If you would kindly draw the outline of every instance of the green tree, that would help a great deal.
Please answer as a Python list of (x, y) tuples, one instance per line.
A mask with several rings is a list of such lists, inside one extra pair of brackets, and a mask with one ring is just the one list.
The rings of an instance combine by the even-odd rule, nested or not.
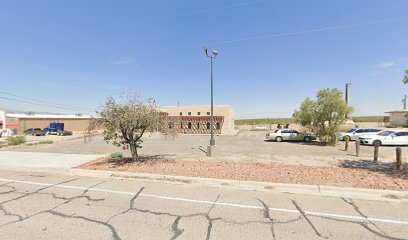
[(336, 134), (339, 130), (339, 125), (345, 122), (346, 118), (345, 116), (351, 114), (353, 109), (347, 105), (343, 99), (342, 92), (337, 89), (331, 89), (330, 88), (319, 90), (316, 96), (316, 101), (308, 98), (302, 102), (298, 110), (295, 110), (293, 116), (296, 122), (303, 126), (308, 128), (316, 133), (321, 141), (325, 143), (336, 143)]
[(404, 71), (404, 75), (403, 82), (404, 84), (408, 84), (408, 69), (405, 69)]
[(119, 100), (109, 97), (101, 107), (101, 111), (96, 113), (99, 115), (91, 121), (85, 138), (91, 138), (97, 134), (99, 129), (103, 129), (104, 140), (109, 143), (110, 142), (114, 145), (130, 150), (133, 161), (139, 161), (138, 148), (141, 148), (142, 140), (143, 135), (147, 132), (154, 132), (162, 129), (164, 119), (157, 107), (154, 99), (143, 100), (136, 94), (128, 94), (122, 96)]

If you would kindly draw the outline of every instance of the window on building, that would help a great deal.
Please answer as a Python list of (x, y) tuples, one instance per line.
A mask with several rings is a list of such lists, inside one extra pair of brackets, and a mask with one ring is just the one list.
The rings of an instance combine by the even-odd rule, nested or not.
[(188, 115), (191, 116), (191, 112), (188, 112)]
[(220, 129), (220, 122), (217, 122), (216, 125), (216, 129)]
[(210, 115), (210, 112), (207, 112), (207, 115)]
[(192, 129), (192, 123), (190, 121), (188, 124), (188, 129)]
[(180, 112), (179, 115), (182, 116), (182, 112)]
[(168, 127), (170, 129), (172, 129), (174, 125), (173, 122), (169, 122)]
[(210, 124), (211, 123), (207, 122), (207, 129), (210, 129)]
[(198, 121), (197, 126), (197, 128), (200, 129), (200, 123)]
[(201, 116), (201, 112), (197, 112), (198, 117), (200, 114)]
[(183, 123), (180, 123), (180, 128), (183, 129)]

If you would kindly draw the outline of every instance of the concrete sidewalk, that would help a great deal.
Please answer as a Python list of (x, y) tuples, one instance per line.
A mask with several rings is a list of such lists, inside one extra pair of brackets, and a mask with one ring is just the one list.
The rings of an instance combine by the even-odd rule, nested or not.
[(22, 152), (0, 151), (0, 167), (11, 169), (22, 169), (22, 168), (51, 170), (67, 170), (74, 167), (92, 160), (105, 156), (106, 155), (96, 155), (74, 154), (49, 153), (31, 152)]

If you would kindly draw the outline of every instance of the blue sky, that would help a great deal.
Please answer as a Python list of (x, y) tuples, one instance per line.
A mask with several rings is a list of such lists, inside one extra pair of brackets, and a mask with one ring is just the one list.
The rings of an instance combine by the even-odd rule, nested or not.
[[(337, 87), (343, 90), (346, 82), (353, 81), (350, 91), (350, 103), (355, 109), (354, 115), (383, 115), (385, 111), (402, 109), (401, 101), (408, 88), (401, 83), (404, 68), (408, 68), (408, 0), (341, 0), (336, 1), (318, 0), (280, 0), (217, 0), (195, 1), (191, 0), (163, 1), (156, 0), (122, 1), (45, 1), (0, 1), (0, 92), (0, 108), (68, 113), (81, 112), (88, 113), (100, 105), (107, 96), (136, 90), (146, 97), (154, 97), (160, 105), (197, 105), (209, 104), (210, 89), (209, 74), (209, 60), (205, 57), (202, 47), (207, 46), (220, 52), (214, 64), (215, 104), (231, 104), (235, 109), (237, 118), (289, 117), (307, 96), (313, 97), (318, 90), (327, 87)], [(3, 94), (4, 92), (32, 99), (42, 100), (44, 105), (52, 103), (79, 107), (84, 109), (67, 110), (11, 101), (3, 98), (33, 101)]]

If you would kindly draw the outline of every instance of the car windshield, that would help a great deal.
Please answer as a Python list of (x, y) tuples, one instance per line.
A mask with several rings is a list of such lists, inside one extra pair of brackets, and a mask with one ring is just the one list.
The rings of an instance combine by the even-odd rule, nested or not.
[(355, 131), (357, 129), (354, 128), (349, 130), (348, 129), (347, 133), (350, 133)]
[(275, 130), (274, 133), (276, 133), (280, 130)]
[(383, 136), (387, 136), (392, 134), (396, 132), (394, 131), (383, 131), (379, 133), (376, 135)]

